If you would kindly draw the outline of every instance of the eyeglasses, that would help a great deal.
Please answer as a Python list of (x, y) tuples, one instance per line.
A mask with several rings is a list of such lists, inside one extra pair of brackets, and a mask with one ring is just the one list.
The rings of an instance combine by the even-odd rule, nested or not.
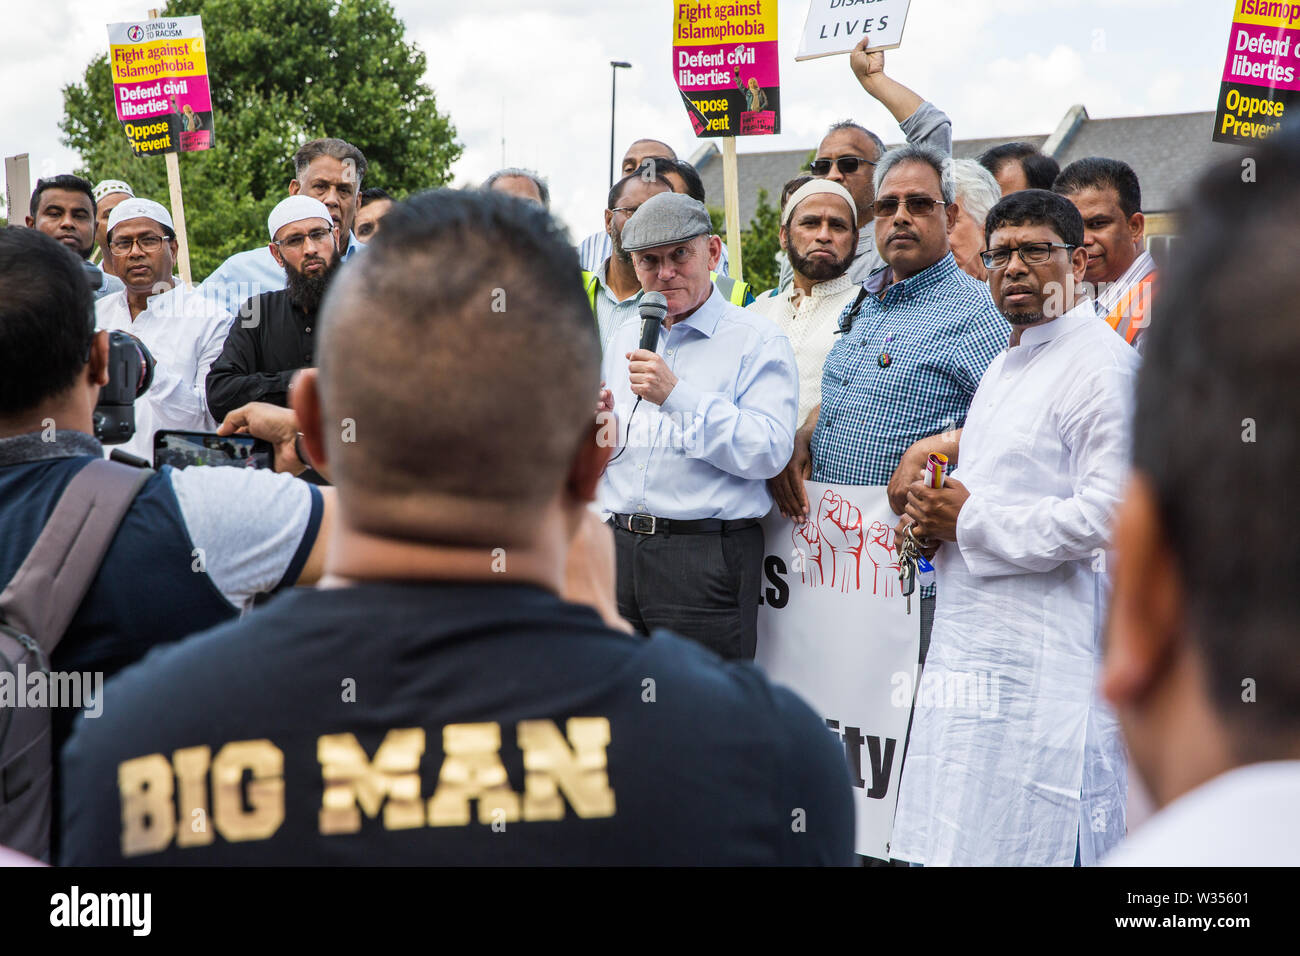
[(982, 252), (979, 256), (988, 270), (999, 270), (1008, 267), (1013, 252), (1017, 253), (1023, 263), (1027, 265), (1044, 263), (1049, 260), (1054, 248), (1073, 250), (1077, 246), (1048, 242), (1033, 242), (1013, 248), (1000, 248)]
[(332, 230), (324, 228), (312, 229), (308, 234), (293, 235), (280, 240), (271, 240), (277, 245), (283, 248), (294, 250), (301, 248), (306, 240), (310, 239), (314, 244), (320, 244), (331, 235)]
[(616, 213), (622, 212), (629, 217), (635, 213), (640, 206), (634, 207), (615, 207), (609, 211)]
[(811, 162), (808, 168), (814, 176), (823, 177), (829, 174), (832, 164), (834, 164), (842, 174), (848, 175), (857, 171), (860, 165), (876, 166), (876, 163), (863, 157), (845, 156), (834, 160), (828, 159), (817, 159)]
[(110, 249), (116, 256), (125, 256), (130, 253), (134, 245), (138, 244), (142, 252), (146, 254), (156, 252), (161, 246), (164, 237), (153, 235), (141, 236), (143, 237), (129, 238), (124, 237), (112, 240), (109, 244)]
[[(905, 206), (908, 213), (918, 217), (929, 215), (934, 212), (936, 205), (946, 205), (946, 202), (923, 196), (911, 196), (901, 201)], [(900, 204), (900, 200), (896, 198), (887, 198), (874, 201), (872, 207), (875, 218), (890, 218), (896, 214)]]

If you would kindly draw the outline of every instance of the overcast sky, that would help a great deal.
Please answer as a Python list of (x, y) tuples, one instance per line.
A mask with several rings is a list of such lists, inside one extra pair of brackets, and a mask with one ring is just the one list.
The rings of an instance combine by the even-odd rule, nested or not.
[[(608, 183), (611, 59), (630, 61), (633, 69), (619, 71), (616, 140), (618, 156), (635, 137), (664, 139), (685, 159), (706, 141), (695, 140), (671, 76), (671, 0), (531, 0), (519, 4), (467, 3), (462, 0), (395, 0), (395, 9), (428, 59), (427, 80), (442, 111), (449, 112), (465, 152), (454, 168), (457, 184), (476, 183), (502, 164), (535, 168), (550, 180), (554, 210), (579, 237), (599, 227)], [(956, 138), (1049, 133), (1072, 103), (1082, 102), (1093, 118), (1214, 110), (1234, 3), (1229, 0), (913, 0), (901, 48), (886, 54), (886, 71), (949, 113)], [(59, 143), (63, 84), (79, 80), (88, 61), (108, 48), (105, 23), (139, 18), (149, 6), (142, 0), (46, 0), (24, 6), (0, 39), (0, 155), (29, 152), (33, 177), (73, 169), (79, 158)], [(808, 5), (803, 0), (783, 0), (780, 5), (782, 135), (739, 139), (740, 152), (813, 147), (831, 121), (854, 117), (892, 142), (902, 137), (889, 114), (860, 89), (843, 55), (800, 63), (793, 60)]]

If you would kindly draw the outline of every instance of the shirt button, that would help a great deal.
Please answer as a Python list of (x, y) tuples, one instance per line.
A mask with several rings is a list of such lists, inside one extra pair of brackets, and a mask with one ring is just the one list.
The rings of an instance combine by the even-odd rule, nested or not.
[(668, 349), (666, 352), (667, 355), (673, 355), (675, 351), (674, 349)]
[(638, 466), (638, 470), (640, 471), (644, 471), (645, 469), (645, 465), (643, 464), (639, 464)]
[(311, 327), (306, 327), (305, 330), (307, 333), (311, 333), (312, 331)]

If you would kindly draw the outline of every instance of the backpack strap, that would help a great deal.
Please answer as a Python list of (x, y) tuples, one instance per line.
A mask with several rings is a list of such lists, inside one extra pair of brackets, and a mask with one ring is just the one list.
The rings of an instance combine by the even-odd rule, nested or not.
[(126, 513), (141, 487), (155, 472), (150, 469), (139, 469), (97, 458), (80, 470), (68, 483), (30, 553), (0, 596), (0, 617), (35, 640), (48, 661), (83, 600)]

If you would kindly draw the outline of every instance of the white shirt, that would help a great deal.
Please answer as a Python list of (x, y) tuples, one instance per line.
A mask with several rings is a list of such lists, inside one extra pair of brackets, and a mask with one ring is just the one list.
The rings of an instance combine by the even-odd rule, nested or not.
[(1228, 771), (1173, 801), (1129, 837), (1105, 861), (1106, 866), (1300, 866), (1300, 759), (1251, 764)]
[(813, 408), (820, 403), (823, 364), (839, 333), (839, 319), (844, 309), (853, 302), (861, 287), (847, 275), (813, 285), (810, 295), (795, 295), (799, 290), (792, 284), (787, 290), (759, 297), (747, 307), (771, 319), (790, 339), (799, 370), (799, 390), (798, 425), (802, 426)]
[(145, 308), (132, 322), (125, 290), (96, 301), (96, 328), (100, 330), (129, 332), (141, 340), (153, 355), (156, 363), (153, 381), (146, 394), (135, 402), (136, 434), (132, 440), (117, 447), (153, 462), (153, 435), (156, 429), (214, 431), (217, 425), (207, 410), (205, 381), (209, 369), (221, 353), (234, 316), (196, 289), (187, 290), (179, 279), (174, 288), (148, 299)]
[(957, 543), (944, 543), (936, 558), (938, 593), (932, 640), (918, 692), (891, 848), (894, 857), (928, 865), (1072, 865), (1078, 844), (1083, 865), (1095, 864), (1125, 833), (1126, 760), (1117, 722), (1099, 694), (1100, 636), (1108, 590), (1105, 569), (1110, 520), (1120, 498), (1126, 468), (1137, 354), (1084, 302), (1052, 322), (1024, 330), (1020, 344), (993, 358), (972, 400), (960, 444), (957, 478), (971, 491), (957, 521)]

